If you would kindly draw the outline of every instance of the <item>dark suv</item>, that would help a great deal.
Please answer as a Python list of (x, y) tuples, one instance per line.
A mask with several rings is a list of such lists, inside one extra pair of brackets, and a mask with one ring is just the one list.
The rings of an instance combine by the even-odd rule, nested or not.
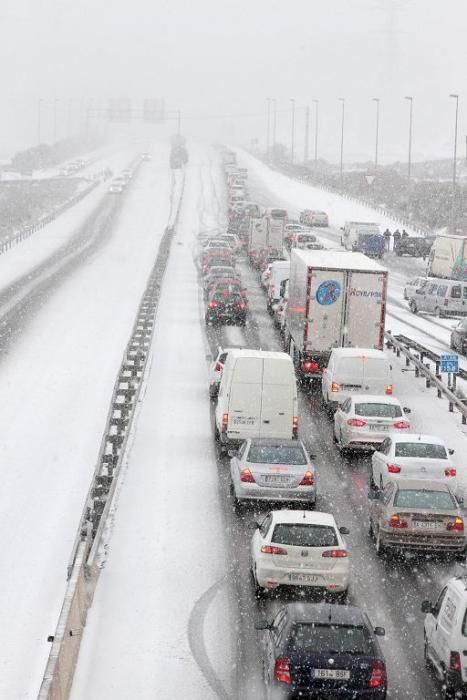
[(256, 629), (265, 630), (267, 637), (265, 641), (263, 666), (269, 699), (274, 700), (284, 700), (304, 698), (334, 699), (338, 698), (357, 699), (371, 698), (381, 700), (386, 697), (387, 685), (385, 661), (376, 637), (385, 634), (384, 628), (379, 627), (373, 628), (366, 614), (356, 607), (330, 604), (291, 603), (280, 609), (272, 623), (256, 625)]
[(209, 295), (206, 309), (205, 318), (206, 325), (226, 324), (245, 325), (246, 321), (247, 306), (246, 301), (241, 295), (239, 291), (233, 290), (221, 291), (223, 292), (215, 291)]
[(433, 243), (433, 239), (422, 237), (402, 237), (396, 244), (394, 249), (397, 256), (408, 255), (415, 257), (420, 257), (424, 258), (428, 256)]

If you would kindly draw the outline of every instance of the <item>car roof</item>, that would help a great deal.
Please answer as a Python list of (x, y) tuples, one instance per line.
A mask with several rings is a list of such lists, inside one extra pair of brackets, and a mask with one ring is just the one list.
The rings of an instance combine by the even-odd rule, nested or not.
[(333, 356), (343, 357), (370, 358), (386, 358), (385, 353), (381, 350), (370, 348), (363, 348), (349, 347), (347, 348), (336, 348), (332, 349)]
[(445, 443), (443, 439), (436, 436), (414, 433), (404, 433), (404, 435), (397, 435), (392, 434), (391, 437), (394, 443), (415, 442), (425, 443), (432, 444), (437, 444), (445, 446)]
[(342, 605), (323, 603), (289, 603), (285, 607), (291, 620), (295, 622), (312, 623), (330, 623), (352, 625), (368, 625), (360, 608), (350, 605)]
[(352, 394), (349, 398), (351, 398), (354, 403), (364, 402), (365, 403), (382, 403), (394, 405), (401, 405), (399, 399), (393, 396), (385, 395), (356, 394)]
[(308, 524), (332, 526), (335, 527), (336, 523), (333, 514), (316, 511), (300, 510), (273, 510), (272, 512), (274, 523), (299, 524)]
[(249, 438), (249, 442), (256, 444), (268, 446), (274, 446), (278, 445), (283, 446), (295, 446), (298, 444), (303, 446), (303, 442), (301, 440), (293, 439), (271, 438)]
[(399, 478), (392, 483), (395, 483), (398, 490), (425, 490), (450, 492), (450, 488), (446, 482), (434, 479), (421, 479)]

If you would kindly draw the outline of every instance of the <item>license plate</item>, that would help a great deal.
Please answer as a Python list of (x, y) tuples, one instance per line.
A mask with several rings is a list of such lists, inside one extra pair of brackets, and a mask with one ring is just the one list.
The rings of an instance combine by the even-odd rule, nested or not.
[(288, 484), (289, 482), (289, 477), (285, 476), (277, 475), (266, 475), (262, 478), (264, 478), (265, 483), (282, 484)]
[(321, 578), (320, 576), (311, 574), (292, 573), (288, 575), (290, 581), (296, 583), (317, 583)]
[(256, 421), (256, 419), (252, 417), (235, 416), (230, 419), (230, 424), (233, 426), (237, 426), (241, 425), (246, 426), (250, 426), (255, 425)]
[(442, 528), (442, 523), (435, 522), (421, 521), (413, 520), (411, 525), (415, 528), (422, 529), (438, 529)]
[(370, 425), (369, 427), (370, 431), (387, 431), (389, 430), (389, 426), (385, 425)]
[(346, 670), (338, 669), (313, 669), (313, 677), (321, 679), (329, 679), (346, 680), (350, 679), (350, 671)]

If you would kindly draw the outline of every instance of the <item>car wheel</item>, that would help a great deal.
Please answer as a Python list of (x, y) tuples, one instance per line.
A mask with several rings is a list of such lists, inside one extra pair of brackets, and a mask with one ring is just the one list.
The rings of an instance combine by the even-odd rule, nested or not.
[(372, 518), (369, 518), (368, 533), (371, 539), (374, 539), (375, 534), (374, 531), (373, 523), (371, 519)]
[(441, 700), (455, 700), (456, 696), (456, 690), (450, 686), (446, 680), (445, 678), (442, 683), (441, 692), (440, 694)]
[(377, 556), (382, 557), (386, 553), (386, 549), (384, 545), (382, 544), (381, 537), (380, 529), (378, 529), (378, 530), (375, 537), (375, 547)]
[(453, 350), (457, 349), (456, 348), (455, 344), (451, 335), (450, 342), (450, 348)]
[(424, 661), (427, 668), (431, 670), (432, 669), (432, 665), (429, 657), (428, 650), (428, 643), (425, 635), (424, 640)]
[(254, 592), (255, 598), (259, 600), (264, 598), (266, 594), (266, 589), (265, 589), (258, 585), (256, 574), (256, 569), (252, 567), (251, 571), (253, 580), (254, 588)]
[(444, 315), (440, 307), (436, 307), (435, 310), (435, 316), (438, 318), (442, 318)]
[(418, 310), (416, 303), (413, 299), (412, 299), (409, 304), (409, 308), (412, 313), (417, 314)]

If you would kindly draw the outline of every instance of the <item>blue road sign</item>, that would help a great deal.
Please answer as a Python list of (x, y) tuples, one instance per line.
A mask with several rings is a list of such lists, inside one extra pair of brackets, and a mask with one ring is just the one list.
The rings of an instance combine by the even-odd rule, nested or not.
[(443, 373), (458, 373), (459, 369), (459, 359), (458, 355), (440, 355), (440, 371)]

